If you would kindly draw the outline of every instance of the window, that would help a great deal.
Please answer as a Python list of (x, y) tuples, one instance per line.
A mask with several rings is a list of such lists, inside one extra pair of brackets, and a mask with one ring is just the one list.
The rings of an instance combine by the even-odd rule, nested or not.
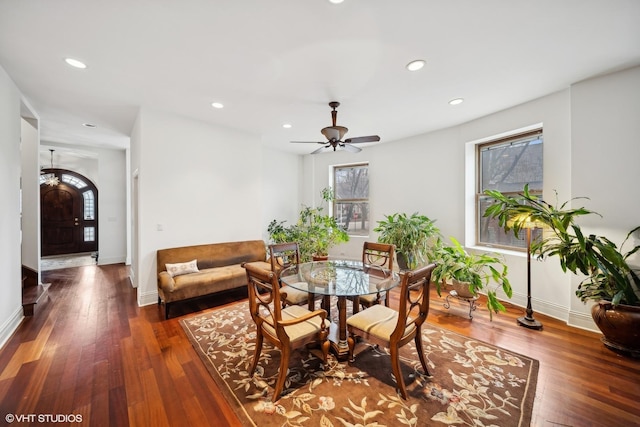
[(67, 174), (62, 174), (62, 178), (61, 181), (65, 183), (67, 183), (74, 186), (79, 189), (81, 189), (87, 186), (87, 184), (82, 180), (77, 177)]
[(84, 242), (91, 242), (95, 241), (95, 227), (84, 227)]
[(368, 164), (355, 164), (353, 165), (335, 166), (333, 169), (333, 184), (335, 196), (333, 208), (333, 213), (338, 223), (351, 235), (369, 235), (369, 187)]
[(83, 197), (84, 205), (84, 220), (95, 220), (95, 203), (94, 194), (92, 190), (88, 190), (82, 193)]
[[(478, 164), (476, 203), (476, 227), (477, 233), (476, 240), (478, 245), (483, 246), (501, 247), (520, 250), (526, 248), (523, 229), (520, 238), (515, 237), (512, 231), (505, 233), (504, 229), (499, 226), (497, 220), (484, 217), (484, 213), (492, 200), (484, 195), (486, 189), (497, 190), (505, 194), (516, 196), (521, 192), (525, 185), (529, 183), (529, 189), (532, 194), (542, 194), (543, 184), (543, 137), (542, 128), (525, 133), (520, 134), (478, 145), (476, 149), (476, 156)], [(534, 230), (534, 237), (539, 234), (541, 230)]]

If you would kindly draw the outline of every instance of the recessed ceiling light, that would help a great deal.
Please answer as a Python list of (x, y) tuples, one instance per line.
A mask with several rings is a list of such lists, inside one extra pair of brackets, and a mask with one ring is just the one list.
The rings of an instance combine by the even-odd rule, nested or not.
[(87, 67), (88, 66), (84, 63), (76, 59), (70, 58), (65, 58), (65, 62), (69, 65), (76, 68), (82, 69), (86, 69)]
[(345, 0), (329, 0), (330, 3), (335, 4), (339, 4), (343, 2)]
[(460, 104), (465, 101), (464, 100), (463, 98), (456, 98), (449, 101), (450, 106), (451, 105), (456, 105)]
[(423, 68), (425, 64), (425, 61), (423, 60), (414, 60), (407, 64), (406, 67), (409, 71), (415, 71), (419, 70)]
[(220, 109), (224, 107), (225, 106), (221, 103), (217, 102), (214, 102), (210, 105), (213, 107), (217, 109)]
[(283, 128), (288, 129), (292, 127), (292, 125), (288, 123), (286, 123), (282, 125)]
[(83, 123), (83, 126), (89, 128), (96, 128), (97, 126), (95, 124), (89, 123)]

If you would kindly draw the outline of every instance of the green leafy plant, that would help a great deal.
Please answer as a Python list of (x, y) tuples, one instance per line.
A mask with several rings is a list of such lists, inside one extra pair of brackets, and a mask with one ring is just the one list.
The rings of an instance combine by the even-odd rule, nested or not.
[[(508, 268), (502, 259), (495, 255), (486, 253), (468, 253), (455, 238), (451, 237), (452, 246), (445, 245), (440, 238), (429, 255), (430, 261), (435, 262), (436, 266), (432, 273), (432, 280), (435, 284), (438, 294), (441, 295), (441, 287), (443, 283), (463, 282), (473, 296), (486, 288), (487, 302), (491, 320), (494, 312), (506, 311), (504, 305), (497, 299), (496, 290), (499, 285), (508, 298), (512, 298), (512, 289), (507, 276)], [(494, 288), (489, 287), (491, 281), (496, 283)]]
[[(299, 246), (301, 262), (311, 261), (314, 256), (327, 256), (330, 248), (338, 244), (349, 241), (349, 235), (337, 222), (334, 217), (325, 214), (322, 206), (316, 207), (311, 207), (303, 205), (296, 224), (285, 226), (286, 221), (272, 220), (267, 229), (270, 239), (274, 243), (297, 242)], [(324, 188), (321, 194), (324, 202), (329, 203), (335, 198), (331, 188)]]
[(592, 234), (585, 236), (576, 220), (579, 216), (590, 215), (601, 215), (585, 208), (568, 209), (569, 200), (556, 207), (531, 194), (526, 184), (523, 191), (518, 197), (506, 196), (498, 191), (488, 190), (484, 193), (496, 201), (486, 211), (485, 216), (497, 218), (500, 226), (507, 230), (512, 230), (517, 236), (527, 220), (536, 221), (545, 225), (546, 231), (541, 239), (535, 239), (531, 245), (531, 252), (541, 259), (548, 256), (558, 256), (562, 270), (587, 276), (580, 284), (576, 294), (583, 302), (590, 300), (607, 300), (613, 304), (640, 305), (640, 279), (635, 271), (631, 269), (627, 261), (631, 255), (640, 250), (640, 244), (623, 253), (622, 248), (631, 236), (640, 230), (640, 226), (633, 229), (628, 233), (620, 248), (610, 240), (605, 237)]
[(404, 213), (397, 213), (385, 216), (385, 219), (377, 222), (377, 226), (373, 231), (379, 233), (378, 242), (389, 244), (394, 244), (397, 257), (400, 268), (413, 269), (425, 261), (425, 257), (431, 245), (439, 234), (439, 230), (434, 224), (435, 221), (427, 217), (416, 212), (409, 216)]

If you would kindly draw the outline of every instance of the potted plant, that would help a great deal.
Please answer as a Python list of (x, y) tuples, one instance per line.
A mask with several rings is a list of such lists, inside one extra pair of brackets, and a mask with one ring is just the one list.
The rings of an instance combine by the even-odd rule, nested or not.
[(385, 219), (377, 222), (377, 226), (373, 231), (379, 233), (378, 242), (395, 245), (395, 250), (399, 268), (404, 270), (409, 269), (413, 269), (425, 261), (425, 257), (435, 237), (439, 235), (439, 230), (434, 224), (435, 221), (430, 219), (426, 216), (420, 215), (416, 212), (409, 216), (404, 213), (397, 213), (385, 216)]
[(604, 335), (602, 340), (607, 347), (638, 357), (640, 353), (640, 279), (637, 271), (631, 268), (628, 262), (629, 257), (640, 250), (640, 244), (623, 253), (622, 248), (632, 235), (640, 231), (640, 227), (636, 227), (628, 233), (620, 248), (606, 237), (592, 234), (586, 236), (576, 222), (577, 217), (599, 213), (583, 208), (567, 209), (568, 201), (556, 207), (529, 193), (528, 187), (526, 184), (523, 191), (518, 197), (506, 196), (497, 191), (486, 191), (487, 195), (494, 199), (495, 203), (487, 209), (485, 216), (497, 218), (501, 227), (508, 231), (512, 229), (516, 236), (524, 225), (525, 218), (543, 223), (547, 231), (541, 239), (535, 239), (531, 246), (531, 253), (542, 259), (548, 256), (557, 256), (563, 271), (586, 276), (575, 293), (582, 302), (596, 301), (591, 311), (594, 321)]
[[(451, 237), (452, 246), (443, 245), (439, 238), (429, 256), (431, 262), (435, 262), (436, 266), (432, 273), (432, 280), (435, 284), (437, 292), (441, 295), (441, 284), (447, 284), (452, 286), (458, 295), (463, 298), (473, 298), (482, 290), (486, 289), (487, 303), (491, 319), (494, 312), (505, 311), (505, 306), (497, 299), (496, 290), (500, 285), (507, 297), (512, 298), (512, 289), (507, 276), (508, 270), (506, 265), (502, 259), (495, 255), (486, 253), (468, 253), (455, 238)], [(491, 280), (496, 283), (495, 287), (490, 287)]]
[[(331, 247), (349, 240), (348, 234), (337, 222), (334, 217), (325, 214), (322, 206), (316, 207), (311, 207), (303, 205), (296, 223), (290, 226), (285, 226), (285, 221), (272, 220), (267, 229), (270, 239), (274, 243), (297, 242), (299, 246), (301, 262), (307, 262), (313, 259), (320, 259), (328, 257), (328, 251)], [(321, 191), (323, 202), (331, 202), (334, 197), (332, 188), (326, 188)]]

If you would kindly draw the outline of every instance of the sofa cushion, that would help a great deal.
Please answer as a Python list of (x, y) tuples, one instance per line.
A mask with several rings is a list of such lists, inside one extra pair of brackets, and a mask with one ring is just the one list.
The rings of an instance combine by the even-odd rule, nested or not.
[(171, 284), (167, 283), (168, 286), (162, 290), (163, 299), (170, 302), (197, 297), (231, 289), (242, 287), (246, 287), (246, 274), (244, 269), (239, 264), (208, 269), (203, 269), (198, 272), (179, 276), (170, 279)]

